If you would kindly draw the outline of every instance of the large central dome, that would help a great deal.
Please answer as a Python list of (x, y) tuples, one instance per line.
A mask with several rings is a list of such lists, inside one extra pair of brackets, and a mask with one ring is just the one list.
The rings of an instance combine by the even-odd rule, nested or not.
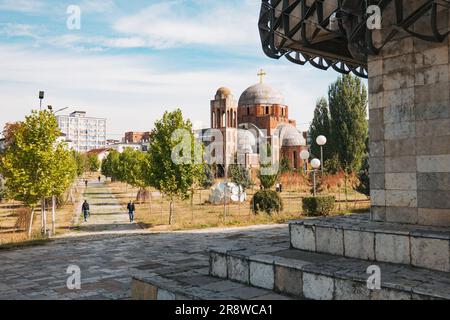
[(283, 95), (278, 91), (270, 86), (263, 83), (259, 83), (250, 87), (244, 91), (240, 98), (238, 103), (239, 107), (243, 106), (254, 105), (285, 105), (285, 101)]

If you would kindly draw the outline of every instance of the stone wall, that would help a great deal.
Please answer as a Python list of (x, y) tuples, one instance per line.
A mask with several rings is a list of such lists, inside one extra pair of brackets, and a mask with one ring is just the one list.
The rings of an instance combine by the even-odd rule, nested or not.
[[(372, 220), (425, 225), (450, 226), (450, 101), (449, 86), (450, 82), (449, 45), (448, 37), (443, 43), (432, 43), (404, 34), (398, 36), (383, 49), (380, 55), (369, 57), (370, 128), (372, 211)], [(440, 28), (448, 31), (448, 10), (444, 10), (440, 17)], [(415, 31), (424, 32), (430, 27), (424, 18), (415, 27)], [(390, 27), (386, 24), (377, 36), (381, 38), (386, 36)], [(384, 16), (385, 25), (392, 17)]]

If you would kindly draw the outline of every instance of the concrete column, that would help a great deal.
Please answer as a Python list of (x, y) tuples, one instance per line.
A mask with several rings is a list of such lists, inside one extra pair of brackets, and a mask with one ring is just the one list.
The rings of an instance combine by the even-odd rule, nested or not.
[[(450, 83), (449, 44), (448, 38), (442, 43), (432, 43), (423, 41), (403, 33), (397, 37), (384, 48), (380, 55), (369, 57), (370, 129), (370, 156), (372, 215), (372, 220), (436, 226), (450, 226), (450, 100), (449, 87)], [(416, 31), (423, 32), (430, 29), (426, 19), (416, 25)], [(448, 29), (448, 11), (440, 23), (441, 29)], [(378, 35), (380, 39), (385, 36), (389, 30), (389, 26), (384, 26)], [(384, 21), (393, 21), (388, 17), (384, 17)]]

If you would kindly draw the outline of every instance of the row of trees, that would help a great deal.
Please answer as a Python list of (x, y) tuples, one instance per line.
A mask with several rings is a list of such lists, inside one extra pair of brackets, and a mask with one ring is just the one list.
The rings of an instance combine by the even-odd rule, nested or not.
[(100, 169), (101, 163), (96, 154), (86, 154), (80, 153), (74, 150), (72, 150), (72, 156), (75, 160), (76, 164), (77, 175), (80, 176), (88, 172), (96, 172)]
[[(161, 120), (157, 121), (152, 132), (152, 141), (148, 153), (144, 153), (130, 149), (126, 149), (123, 153), (111, 152), (104, 160), (101, 167), (102, 174), (115, 180), (123, 182), (140, 189), (138, 196), (140, 200), (142, 195), (147, 194), (147, 188), (153, 187), (161, 192), (169, 199), (170, 205), (169, 224), (173, 223), (173, 206), (175, 198), (186, 199), (191, 195), (191, 190), (196, 186), (201, 186), (207, 176), (205, 166), (201, 164), (192, 163), (178, 164), (172, 160), (172, 153), (185, 137), (174, 139), (173, 134), (178, 130), (185, 130), (185, 132), (192, 132), (192, 123), (188, 120), (184, 120), (181, 110), (177, 110), (173, 112), (166, 112)], [(192, 133), (190, 137), (192, 155), (190, 159), (194, 159), (195, 141), (194, 135)]]
[(41, 219), (42, 233), (47, 234), (46, 207), (46, 199), (52, 198), (52, 234), (55, 234), (56, 206), (56, 198), (66, 192), (74, 181), (79, 171), (77, 159), (77, 155), (68, 150), (66, 144), (58, 141), (60, 131), (56, 118), (52, 112), (45, 110), (43, 111), (33, 111), (24, 121), (9, 125), (5, 128), (6, 148), (5, 152), (0, 155), (0, 174), (5, 180), (4, 195), (9, 199), (19, 201), (31, 208), (31, 212), (28, 233), (31, 236), (35, 210), (39, 203), (41, 204)]
[[(314, 114), (314, 118), (310, 128), (310, 133), (313, 140), (320, 135), (324, 135), (328, 138), (328, 142), (324, 149), (324, 165), (326, 170), (331, 173), (339, 171), (343, 171), (347, 177), (348, 174), (355, 174), (360, 177), (361, 183), (358, 190), (368, 194), (368, 132), (367, 109), (368, 100), (367, 95), (367, 90), (365, 86), (358, 77), (349, 74), (339, 77), (337, 81), (330, 86), (328, 92), (328, 102), (325, 97), (318, 100)], [(310, 149), (314, 156), (319, 157), (320, 153), (320, 148), (314, 140)]]

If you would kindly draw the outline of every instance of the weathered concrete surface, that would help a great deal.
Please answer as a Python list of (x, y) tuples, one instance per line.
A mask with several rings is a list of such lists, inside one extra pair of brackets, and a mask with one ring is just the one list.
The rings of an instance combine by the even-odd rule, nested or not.
[(370, 261), (386, 262), (410, 265), (434, 270), (450, 272), (450, 227), (434, 227), (372, 221), (368, 215), (362, 214), (338, 217), (329, 217), (298, 221), (290, 224), (291, 248), (312, 252), (323, 253)]
[[(208, 273), (209, 260), (207, 250), (211, 246), (219, 246), (225, 243), (243, 248), (262, 244), (269, 246), (283, 245), (288, 248), (288, 227), (283, 226), (258, 227), (239, 229), (219, 229), (199, 231), (153, 234), (146, 233), (130, 234), (114, 234), (83, 236), (74, 238), (57, 240), (47, 245), (11, 251), (0, 251), (0, 299), (129, 299), (131, 295), (131, 279), (133, 275), (155, 273), (168, 275), (182, 271), (201, 270), (204, 274)], [(67, 290), (66, 283), (68, 276), (66, 272), (69, 265), (76, 265), (81, 267), (82, 289), (73, 291)]]
[[(373, 288), (368, 286), (368, 280), (373, 275), (368, 273), (368, 268), (374, 266), (372, 262), (356, 259), (344, 258), (328, 254), (307, 252), (293, 249), (269, 252), (258, 254), (257, 247), (252, 247), (253, 251), (243, 251), (223, 250), (211, 253), (226, 256), (231, 255), (246, 262), (249, 266), (250, 274), (254, 273), (255, 277), (250, 283), (253, 287), (265, 289), (272, 289), (274, 284), (275, 292), (301, 299), (305, 298), (317, 300), (368, 300), (439, 299), (450, 299), (450, 273), (414, 268), (410, 266), (381, 263), (375, 263), (380, 271), (380, 288)], [(239, 283), (247, 285), (244, 281)]]
[[(450, 40), (447, 36), (442, 43), (434, 43), (421, 40), (404, 33), (400, 33), (385, 46), (378, 55), (369, 57), (369, 98), (370, 102), (369, 123), (371, 155), (370, 160), (372, 203), (372, 219), (378, 221), (437, 226), (450, 226), (450, 70), (449, 66)], [(448, 10), (440, 7), (444, 12), (439, 13), (439, 27), (443, 33), (449, 30), (450, 24)], [(374, 39), (380, 40), (387, 37), (391, 29), (388, 24), (396, 19), (383, 19), (383, 29), (375, 32)], [(420, 22), (415, 24), (415, 32), (428, 33), (429, 24)], [(394, 12), (393, 8), (389, 8), (387, 12)]]

